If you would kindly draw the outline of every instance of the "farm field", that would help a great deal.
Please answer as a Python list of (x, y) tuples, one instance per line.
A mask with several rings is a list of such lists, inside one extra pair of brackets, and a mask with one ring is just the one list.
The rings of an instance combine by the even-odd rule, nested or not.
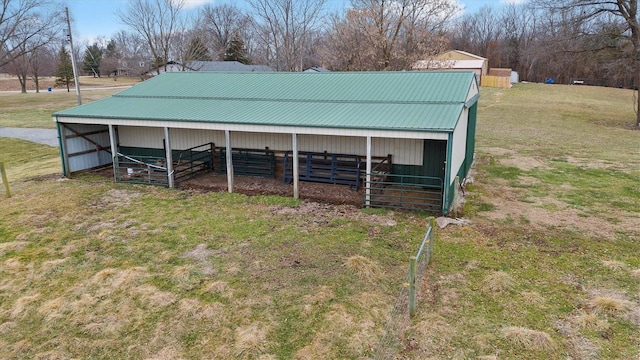
[[(467, 185), (462, 215), (472, 223), (437, 230), (433, 260), (420, 283), (417, 314), (381, 343), (406, 278), (409, 256), (414, 254), (425, 231), (428, 215), (320, 204), (283, 197), (200, 192), (118, 184), (91, 173), (61, 180), (58, 149), (0, 137), (0, 161), (5, 161), (13, 195), (8, 199), (0, 186), (0, 358), (219, 359), (373, 359), (384, 346), (401, 359), (628, 359), (640, 356), (640, 131), (633, 130), (633, 94), (630, 90), (578, 86), (519, 84), (510, 90), (481, 88), (474, 183)], [(0, 126), (22, 126), (25, 118), (42, 121), (32, 108), (51, 109), (58, 105), (53, 93), (20, 103), (20, 94), (0, 94), (0, 105), (12, 104), (16, 114), (26, 110), (24, 119), (0, 115)]]

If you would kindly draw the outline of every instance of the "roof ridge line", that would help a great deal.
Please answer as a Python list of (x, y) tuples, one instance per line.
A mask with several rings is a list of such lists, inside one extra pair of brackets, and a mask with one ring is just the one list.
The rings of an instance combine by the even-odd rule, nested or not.
[(288, 102), (311, 103), (334, 103), (357, 104), (370, 104), (374, 103), (383, 104), (464, 104), (466, 101), (400, 101), (378, 100), (327, 100), (319, 99), (315, 100), (311, 99), (284, 99), (262, 98), (248, 98), (226, 97), (207, 97), (185, 96), (154, 96), (134, 95), (116, 94), (111, 97), (124, 98), (157, 99), (181, 99), (204, 100), (224, 100), (247, 101), (276, 102)]

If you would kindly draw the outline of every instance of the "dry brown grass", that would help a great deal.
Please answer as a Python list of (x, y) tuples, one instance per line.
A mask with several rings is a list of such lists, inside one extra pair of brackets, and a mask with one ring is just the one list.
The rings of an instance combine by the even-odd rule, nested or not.
[(375, 262), (368, 258), (360, 255), (356, 255), (346, 258), (345, 265), (360, 278), (366, 281), (373, 282), (379, 280), (382, 274), (382, 272), (380, 268)]
[(515, 281), (511, 275), (503, 271), (493, 271), (484, 278), (483, 283), (483, 291), (491, 293), (501, 293), (512, 290), (515, 285)]
[(628, 269), (628, 265), (620, 261), (612, 260), (603, 260), (602, 263), (604, 266), (612, 270), (626, 270)]
[(544, 351), (549, 351), (553, 349), (555, 345), (550, 335), (545, 332), (530, 329), (522, 327), (510, 326), (504, 328), (502, 331), (504, 337), (514, 344), (527, 350)]
[(617, 293), (612, 293), (608, 294), (594, 294), (591, 298), (586, 301), (587, 308), (597, 312), (612, 315), (619, 315), (632, 309), (634, 304), (622, 295)]
[(263, 324), (256, 322), (244, 327), (238, 327), (236, 331), (235, 352), (236, 358), (243, 359), (253, 359), (265, 355), (267, 342), (266, 337), (269, 329)]

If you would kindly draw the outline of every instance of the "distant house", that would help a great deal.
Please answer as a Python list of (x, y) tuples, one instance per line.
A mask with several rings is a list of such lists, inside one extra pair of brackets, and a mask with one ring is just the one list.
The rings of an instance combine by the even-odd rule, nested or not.
[(271, 67), (264, 65), (246, 65), (237, 61), (190, 61), (184, 64), (181, 64), (173, 61), (169, 61), (166, 66), (166, 71), (164, 66), (163, 66), (156, 70), (155, 69), (149, 72), (150, 75), (157, 75), (165, 72), (191, 72), (195, 71), (208, 72), (271, 72), (275, 71)]
[(267, 72), (182, 72), (162, 74), (105, 99), (52, 114), (59, 133), (63, 175), (100, 166), (113, 166), (115, 181), (172, 186), (200, 171), (215, 171), (227, 174), (228, 191), (233, 192), (234, 176), (259, 176), (275, 178), (293, 184), (293, 197), (298, 197), (299, 182), (319, 182), (347, 185), (355, 191), (362, 191), (363, 206), (426, 210), (447, 214), (458, 189), (456, 178), (463, 180), (468, 174), (474, 159), (476, 124), (479, 90), (474, 73), (470, 71), (444, 71), (440, 72), (327, 72), (312, 76), (301, 73)]
[(235, 72), (272, 72), (275, 70), (269, 66), (263, 65), (247, 65), (237, 61), (191, 61), (186, 64), (188, 69), (190, 69), (186, 71), (212, 71)]
[(451, 50), (429, 59), (419, 60), (415, 62), (412, 68), (414, 70), (467, 70), (474, 71), (479, 82), (481, 77), (488, 74), (488, 60), (480, 56), (459, 50)]
[(303, 71), (303, 72), (308, 73), (317, 73), (330, 72), (330, 70), (328, 70), (322, 67), (316, 66), (312, 67), (311, 67)]

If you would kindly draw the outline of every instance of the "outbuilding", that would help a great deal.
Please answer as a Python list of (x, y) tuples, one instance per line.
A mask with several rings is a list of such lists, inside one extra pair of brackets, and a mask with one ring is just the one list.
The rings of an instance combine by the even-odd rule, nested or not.
[(227, 174), (228, 190), (233, 193), (234, 176), (260, 176), (276, 178), (291, 184), (293, 196), (297, 198), (305, 181), (342, 184), (362, 193), (363, 206), (426, 210), (445, 214), (449, 211), (456, 189), (456, 178), (465, 179), (474, 159), (478, 87), (474, 71), (450, 71), (445, 72), (328, 72), (313, 76), (301, 73), (164, 73), (105, 99), (55, 113), (53, 117), (58, 129), (64, 177), (86, 169), (112, 165), (115, 181), (155, 184), (172, 187), (187, 177), (196, 176), (203, 171), (217, 171)]

